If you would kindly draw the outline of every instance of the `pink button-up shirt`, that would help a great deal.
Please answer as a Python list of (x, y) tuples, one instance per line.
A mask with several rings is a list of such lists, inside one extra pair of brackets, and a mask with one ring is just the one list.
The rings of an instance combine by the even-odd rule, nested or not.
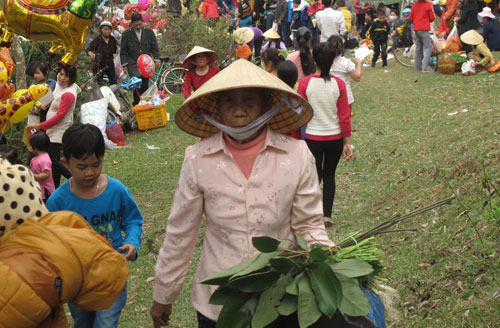
[(252, 236), (269, 236), (296, 241), (295, 232), (299, 233), (310, 243), (334, 244), (329, 240), (323, 222), (322, 198), (313, 156), (304, 142), (276, 133), (268, 129), (264, 147), (257, 156), (250, 177), (246, 179), (227, 147), (221, 133), (187, 148), (172, 209), (168, 221), (166, 235), (160, 251), (155, 270), (154, 300), (162, 304), (172, 303), (179, 295), (195, 247), (203, 213), (205, 217), (205, 232), (201, 258), (195, 278), (192, 300), (195, 308), (211, 320), (217, 320), (221, 307), (208, 304), (209, 298), (217, 287), (198, 283), (203, 279), (249, 259), (259, 252), (252, 246)]

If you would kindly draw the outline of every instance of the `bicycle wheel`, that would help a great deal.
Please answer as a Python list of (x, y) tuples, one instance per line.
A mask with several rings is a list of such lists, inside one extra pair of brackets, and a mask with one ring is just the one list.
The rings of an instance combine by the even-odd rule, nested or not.
[(161, 85), (171, 94), (178, 94), (183, 92), (184, 82), (186, 72), (184, 68), (180, 67), (174, 67), (167, 70), (162, 74), (161, 79)]
[(411, 46), (409, 47), (403, 47), (393, 48), (393, 54), (396, 60), (402, 65), (406, 67), (414, 67), (414, 51)]

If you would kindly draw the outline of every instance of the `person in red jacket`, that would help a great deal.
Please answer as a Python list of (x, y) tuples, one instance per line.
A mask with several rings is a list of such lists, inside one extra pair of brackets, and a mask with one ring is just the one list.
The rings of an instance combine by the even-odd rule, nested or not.
[(187, 99), (191, 94), (191, 90), (195, 91), (199, 88), (206, 82), (220, 71), (218, 67), (213, 65), (213, 64), (218, 55), (213, 51), (196, 45), (188, 54), (183, 62), (183, 66), (187, 69), (184, 84), (184, 95)]
[(430, 32), (431, 28), (431, 22), (435, 21), (435, 16), (432, 3), (428, 2), (425, 0), (418, 0), (418, 2), (412, 6), (409, 18), (412, 21), (416, 39), (415, 62), (414, 64), (415, 70), (430, 73), (429, 61), (432, 53), (432, 41)]
[(215, 0), (204, 0), (202, 8), (203, 18), (208, 19), (215, 19), (213, 20), (219, 19), (218, 6)]

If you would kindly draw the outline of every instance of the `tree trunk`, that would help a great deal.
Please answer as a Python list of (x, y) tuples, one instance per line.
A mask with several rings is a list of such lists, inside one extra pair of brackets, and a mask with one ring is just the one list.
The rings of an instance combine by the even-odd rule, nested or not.
[(19, 36), (16, 35), (11, 45), (11, 55), (15, 63), (16, 81), (16, 90), (25, 89), (27, 88), (26, 77), (25, 78), (26, 65), (24, 53), (19, 41)]

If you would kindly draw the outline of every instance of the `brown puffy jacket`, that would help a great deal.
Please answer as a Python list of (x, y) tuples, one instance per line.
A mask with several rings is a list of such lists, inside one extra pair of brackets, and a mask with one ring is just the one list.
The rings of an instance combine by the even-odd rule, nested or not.
[(30, 219), (8, 233), (1, 239), (0, 252), (0, 327), (66, 327), (67, 325), (62, 305), (69, 301), (83, 309), (91, 311), (106, 309), (112, 305), (123, 288), (129, 272), (127, 261), (78, 214), (66, 211), (45, 214), (37, 221)]

